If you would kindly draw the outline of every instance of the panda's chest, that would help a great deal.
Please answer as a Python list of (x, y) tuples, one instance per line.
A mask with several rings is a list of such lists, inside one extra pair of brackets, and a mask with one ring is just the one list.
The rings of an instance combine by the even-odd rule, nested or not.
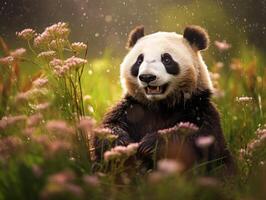
[(137, 105), (133, 105), (128, 108), (126, 112), (127, 123), (128, 130), (132, 138), (133, 138), (137, 141), (142, 138), (145, 134), (154, 132), (163, 129), (169, 128), (177, 124), (177, 123), (187, 121), (194, 122), (194, 121), (196, 114), (193, 110), (189, 110), (181, 108), (176, 109), (169, 111), (153, 111), (143, 107), (144, 106)]

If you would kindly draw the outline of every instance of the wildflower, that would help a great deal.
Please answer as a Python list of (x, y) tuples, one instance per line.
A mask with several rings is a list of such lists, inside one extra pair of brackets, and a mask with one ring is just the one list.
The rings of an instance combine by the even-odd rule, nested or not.
[(104, 155), (104, 160), (107, 161), (114, 160), (121, 157), (129, 157), (135, 154), (139, 145), (137, 143), (133, 143), (126, 146), (120, 146), (120, 145), (113, 148), (109, 151), (106, 151)]
[(78, 53), (83, 51), (87, 49), (87, 45), (81, 42), (76, 42), (74, 43), (73, 44), (72, 42), (71, 47), (73, 51)]
[(95, 123), (95, 122), (92, 118), (88, 117), (85, 117), (81, 118), (81, 119), (78, 124), (78, 128), (84, 131), (91, 131)]
[(74, 132), (73, 128), (68, 126), (68, 125), (65, 121), (57, 120), (53, 120), (49, 121), (46, 125), (46, 129), (50, 132), (54, 132), (64, 134), (69, 134), (74, 133)]
[(83, 178), (83, 181), (87, 184), (91, 186), (98, 187), (100, 185), (100, 181), (98, 177), (94, 175), (93, 176), (87, 175), (86, 174)]
[(48, 156), (52, 156), (57, 153), (60, 152), (62, 152), (70, 150), (71, 146), (71, 144), (69, 142), (60, 140), (57, 140), (53, 141), (47, 146), (49, 150), (48, 153), (47, 151)]
[(36, 113), (38, 114), (30, 115), (32, 116), (28, 117), (27, 122), (27, 126), (30, 127), (38, 125), (43, 118), (42, 114), (40, 113)]
[(242, 103), (248, 103), (252, 101), (254, 99), (251, 97), (236, 97), (236, 101)]
[(239, 150), (239, 156), (240, 160), (243, 160), (247, 154), (246, 150), (242, 148)]
[(98, 137), (102, 139), (106, 139), (109, 135), (113, 135), (114, 133), (111, 129), (107, 128), (96, 128), (98, 129), (94, 129), (94, 134)]
[(60, 38), (61, 39), (53, 40), (48, 44), (48, 46), (49, 48), (55, 50), (59, 49), (63, 49), (64, 47), (67, 43), (68, 42), (64, 39)]
[(218, 50), (223, 51), (225, 51), (231, 48), (231, 44), (228, 44), (224, 39), (221, 43), (221, 41), (215, 41), (214, 43)]
[(177, 125), (179, 133), (181, 133), (185, 135), (189, 135), (195, 132), (199, 129), (197, 126), (192, 123), (188, 122), (181, 122)]
[(52, 61), (50, 61), (49, 65), (52, 67), (56, 67), (57, 66), (62, 67), (64, 65), (64, 61), (59, 59), (54, 58)]
[(70, 32), (70, 29), (68, 28), (68, 24), (64, 22), (59, 22), (56, 24), (54, 24), (46, 28), (45, 31), (46, 32), (50, 34), (55, 36), (57, 38), (67, 38)]
[(14, 57), (10, 56), (5, 57), (1, 58), (0, 59), (0, 64), (7, 65), (11, 65), (14, 61)]
[(238, 59), (233, 59), (232, 64), (231, 62), (230, 67), (232, 70), (242, 72), (243, 68), (241, 61)]
[(38, 111), (44, 110), (48, 108), (50, 105), (50, 103), (48, 102), (44, 102), (46, 103), (42, 103), (35, 106), (35, 109)]
[(220, 74), (218, 73), (213, 73), (211, 72), (209, 73), (212, 80), (212, 81), (216, 81), (220, 79)]
[(117, 146), (112, 149), (111, 150), (120, 154), (121, 155), (126, 155), (127, 153), (127, 148), (124, 146), (119, 146), (121, 145)]
[(169, 175), (182, 172), (184, 170), (184, 166), (180, 163), (177, 162), (177, 161), (169, 159), (164, 159), (159, 161), (158, 161), (157, 165), (158, 167), (158, 171), (159, 171), (166, 175)]
[(135, 154), (136, 153), (139, 146), (139, 143), (132, 143), (128, 145), (127, 148), (127, 154), (130, 156)]
[(34, 46), (36, 47), (40, 47), (47, 44), (52, 40), (52, 36), (47, 33), (48, 32), (43, 32), (43, 33), (38, 35), (34, 40)]
[(33, 81), (32, 85), (37, 88), (40, 88), (44, 86), (48, 83), (48, 79), (45, 77), (39, 77), (41, 78), (37, 78), (37, 79)]
[(104, 160), (107, 161), (113, 160), (119, 157), (121, 155), (117, 152), (111, 151), (106, 151), (104, 154)]
[(22, 144), (22, 140), (21, 142), (20, 138), (13, 136), (7, 136), (9, 137), (5, 137), (1, 138), (0, 143), (0, 160), (4, 160), (9, 158), (13, 153), (17, 152), (18, 148), (19, 150)]
[(70, 32), (70, 31), (67, 24), (62, 22), (59, 22), (59, 23), (52, 25), (46, 28), (43, 33), (39, 34), (35, 39), (34, 41), (34, 45), (37, 47), (44, 46), (48, 46), (54, 39), (56, 42), (60, 39), (66, 39), (68, 36)]
[(217, 62), (215, 65), (216, 68), (220, 69), (224, 67), (224, 63), (222, 62)]
[(25, 29), (20, 32), (16, 32), (16, 34), (18, 37), (19, 38), (25, 40), (30, 40), (34, 37), (35, 37), (36, 34), (34, 30), (29, 28)]
[(73, 195), (77, 197), (81, 197), (82, 193), (83, 195), (83, 190), (78, 186), (73, 183), (74, 179), (76, 178), (74, 173), (73, 172), (69, 170), (65, 170), (65, 171), (52, 175), (48, 178), (47, 184), (41, 194), (41, 195), (43, 198), (48, 199), (52, 197), (54, 198), (58, 195), (65, 194), (66, 192)]
[(50, 142), (50, 138), (46, 135), (30, 135), (31, 140), (35, 142), (36, 143), (37, 143), (46, 147), (49, 147)]
[(47, 51), (39, 53), (37, 57), (40, 58), (50, 61), (51, 60), (56, 56), (56, 52), (54, 51)]
[(29, 99), (37, 96), (46, 95), (48, 92), (48, 90), (44, 88), (31, 88), (30, 90), (23, 92), (22, 92), (16, 95), (18, 96), (15, 97), (15, 101), (19, 102), (20, 101), (25, 101), (29, 100)]
[(86, 95), (83, 97), (84, 101), (90, 100), (92, 97), (90, 95)]
[(12, 125), (13, 125), (18, 122), (26, 120), (28, 118), (24, 115), (19, 115), (15, 116), (4, 116), (0, 121), (0, 129), (4, 129), (9, 126)]
[(76, 69), (81, 66), (87, 63), (87, 60), (73, 56), (71, 57), (66, 60), (65, 61), (65, 65), (70, 69)]
[(28, 137), (28, 139), (30, 139), (29, 136), (33, 136), (31, 135), (35, 132), (36, 128), (34, 127), (28, 127), (23, 130), (24, 135)]
[(11, 52), (10, 51), (10, 56), (12, 56), (12, 57), (17, 59), (21, 57), (26, 53), (26, 49), (22, 48), (20, 48), (15, 50)]
[(203, 136), (199, 137), (196, 141), (196, 145), (201, 148), (206, 148), (213, 144), (215, 139), (214, 136)]
[(68, 71), (69, 70), (69, 66), (65, 65), (64, 61), (59, 59), (53, 59), (49, 64), (53, 69), (54, 73), (60, 77), (64, 76)]

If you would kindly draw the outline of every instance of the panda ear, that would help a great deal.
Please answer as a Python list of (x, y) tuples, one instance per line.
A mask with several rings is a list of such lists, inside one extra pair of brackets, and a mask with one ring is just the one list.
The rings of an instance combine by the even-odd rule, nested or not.
[(130, 32), (127, 43), (126, 48), (129, 49), (133, 47), (140, 38), (144, 36), (144, 26), (138, 26), (136, 27)]
[(184, 31), (183, 37), (188, 41), (193, 48), (196, 48), (196, 50), (203, 50), (207, 49), (207, 48), (209, 44), (209, 37), (207, 32), (206, 31), (206, 30), (199, 26), (191, 25), (192, 26), (187, 26)]

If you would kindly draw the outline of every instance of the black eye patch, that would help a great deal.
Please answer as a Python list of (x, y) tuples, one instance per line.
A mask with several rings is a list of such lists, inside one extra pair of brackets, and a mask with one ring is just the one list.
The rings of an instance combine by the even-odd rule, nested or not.
[(178, 63), (174, 61), (170, 54), (166, 53), (164, 53), (163, 55), (162, 53), (161, 60), (164, 65), (166, 69), (167, 73), (171, 74), (176, 75), (178, 74), (180, 69), (179, 70), (179, 66)]
[(142, 63), (144, 58), (143, 54), (140, 54), (137, 59), (136, 61), (131, 68), (131, 74), (136, 77), (138, 76), (139, 68), (141, 64)]

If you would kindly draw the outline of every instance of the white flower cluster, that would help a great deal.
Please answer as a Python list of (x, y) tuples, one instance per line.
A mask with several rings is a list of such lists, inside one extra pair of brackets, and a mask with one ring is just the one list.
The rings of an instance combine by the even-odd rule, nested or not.
[(72, 42), (71, 47), (73, 51), (78, 53), (83, 51), (87, 49), (87, 45), (81, 42), (76, 42), (74, 43), (73, 44)]
[(53, 69), (55, 74), (59, 76), (60, 77), (64, 76), (69, 70), (76, 69), (87, 63), (87, 60), (73, 56), (64, 61), (59, 59), (54, 59), (49, 63), (50, 65)]
[(18, 37), (19, 38), (25, 40), (30, 40), (35, 37), (36, 34), (34, 30), (29, 28), (27, 29), (25, 29), (20, 32), (16, 32), (16, 34)]
[(44, 46), (42, 45), (47, 45), (53, 41), (55, 41), (55, 43), (60, 39), (67, 39), (68, 36), (70, 32), (70, 29), (68, 28), (68, 24), (63, 22), (59, 22), (59, 23), (53, 25), (46, 28), (43, 33), (39, 34), (34, 40), (34, 45), (37, 47)]
[(54, 57), (55, 59), (56, 53), (55, 51), (46, 51), (44, 52), (39, 53), (37, 57), (40, 58), (42, 58), (48, 60), (52, 60)]
[(139, 145), (138, 143), (132, 143), (127, 146), (117, 146), (113, 148), (109, 151), (106, 151), (104, 154), (104, 160), (107, 161), (108, 161), (123, 157), (127, 157), (131, 156), (135, 154)]

